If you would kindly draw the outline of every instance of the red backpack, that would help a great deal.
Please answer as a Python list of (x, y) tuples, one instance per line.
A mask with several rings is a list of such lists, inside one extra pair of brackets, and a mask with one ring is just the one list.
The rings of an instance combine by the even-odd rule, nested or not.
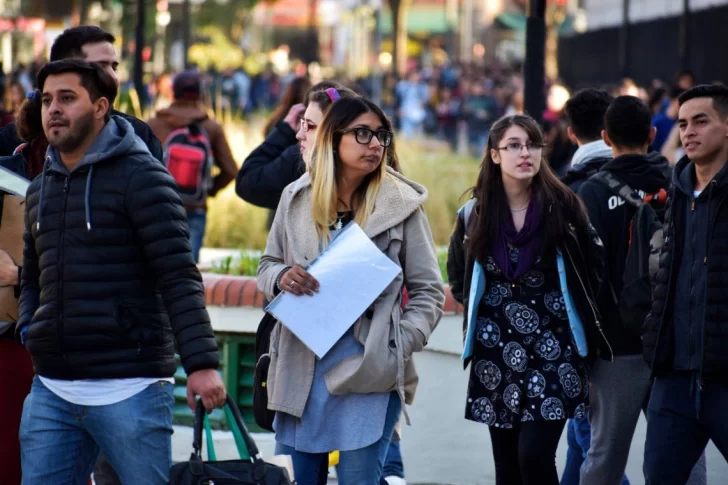
[(208, 135), (199, 123), (194, 123), (186, 127), (172, 131), (165, 141), (164, 150), (165, 163), (170, 173), (176, 181), (183, 204), (195, 204), (204, 203), (212, 186), (211, 170), (213, 162), (212, 151)]

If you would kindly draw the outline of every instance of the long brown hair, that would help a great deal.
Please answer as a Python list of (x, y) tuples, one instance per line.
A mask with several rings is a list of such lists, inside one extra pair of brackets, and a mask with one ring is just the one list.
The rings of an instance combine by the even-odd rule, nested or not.
[(291, 108), (297, 104), (304, 103), (307, 93), (311, 87), (310, 80), (306, 77), (295, 77), (287, 87), (279, 104), (265, 125), (263, 135), (265, 138), (277, 123), (285, 118)]
[[(469, 223), (470, 247), (477, 260), (482, 264), (486, 262), (491, 250), (491, 245), (497, 238), (503, 218), (510, 216), (501, 167), (493, 161), (491, 151), (500, 145), (507, 130), (513, 126), (519, 126), (527, 133), (531, 143), (544, 144), (544, 135), (538, 123), (528, 115), (514, 115), (502, 118), (493, 125), (489, 135), (484, 157), (476, 185), (472, 190), (472, 195), (475, 199), (474, 216)], [(562, 245), (571, 223), (581, 229), (587, 227), (588, 221), (584, 207), (576, 195), (558, 179), (546, 161), (542, 160), (539, 171), (533, 178), (531, 188), (533, 197), (537, 197), (540, 204), (541, 212), (538, 216), (542, 226), (541, 231), (544, 238), (544, 254), (551, 254)]]
[(42, 91), (35, 89), (24, 101), (21, 106), (17, 116), (16, 127), (18, 137), (25, 142), (30, 142), (44, 134), (42, 123), (41, 104)]

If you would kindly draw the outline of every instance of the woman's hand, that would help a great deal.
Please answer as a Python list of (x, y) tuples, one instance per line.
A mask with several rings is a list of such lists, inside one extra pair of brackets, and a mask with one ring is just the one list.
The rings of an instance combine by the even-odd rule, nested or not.
[(294, 266), (283, 274), (280, 279), (279, 285), (281, 290), (295, 295), (300, 296), (305, 294), (311, 296), (319, 291), (320, 283), (305, 270), (298, 266)]
[(300, 125), (300, 121), (304, 114), (306, 109), (305, 105), (299, 103), (291, 107), (284, 120), (296, 133), (299, 129)]

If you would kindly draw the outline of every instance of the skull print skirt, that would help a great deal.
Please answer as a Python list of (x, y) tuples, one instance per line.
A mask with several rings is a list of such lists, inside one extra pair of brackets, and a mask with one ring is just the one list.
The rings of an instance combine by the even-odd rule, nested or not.
[[(583, 416), (587, 410), (588, 378), (586, 362), (576, 351), (559, 282), (555, 258), (539, 258), (531, 270), (511, 284), (490, 257), (485, 267), (487, 285), (485, 293), (479, 305), (467, 398), (466, 419), (501, 428), (511, 428), (519, 422), (545, 420), (558, 420)], [(517, 262), (518, 249), (512, 248), (511, 261)]]

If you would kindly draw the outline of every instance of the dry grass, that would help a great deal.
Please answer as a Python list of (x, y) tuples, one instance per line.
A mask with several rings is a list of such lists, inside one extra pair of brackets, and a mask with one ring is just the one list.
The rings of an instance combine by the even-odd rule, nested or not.
[[(427, 187), (429, 193), (426, 208), (436, 245), (448, 245), (456, 212), (462, 203), (461, 195), (475, 183), (480, 162), (471, 158), (454, 155), (438, 142), (425, 142), (416, 144), (399, 142), (398, 146), (399, 156), (404, 174)], [(210, 247), (252, 249), (264, 249), (267, 236), (267, 224), (268, 211), (248, 204), (237, 197), (231, 185), (209, 203), (209, 213), (205, 246)], [(231, 121), (225, 121), (225, 129), (236, 160), (241, 163), (262, 139), (260, 133), (264, 121), (257, 119), (248, 124)]]

